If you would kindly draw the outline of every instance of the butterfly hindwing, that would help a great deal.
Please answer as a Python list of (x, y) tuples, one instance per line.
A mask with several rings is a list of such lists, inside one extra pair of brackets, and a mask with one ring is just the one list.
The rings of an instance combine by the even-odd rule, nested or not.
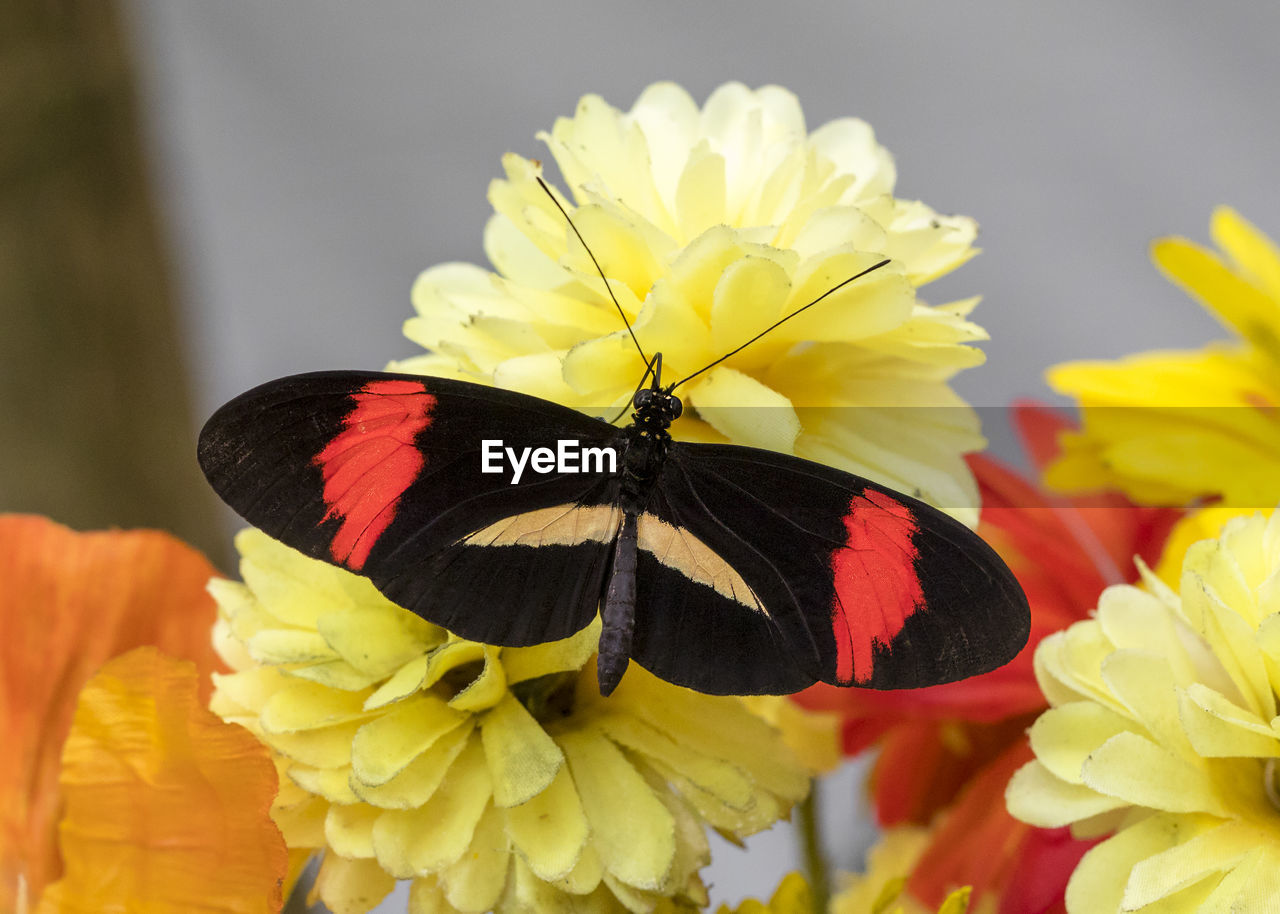
[(536, 448), (567, 440), (616, 452), (619, 432), (605, 423), (545, 400), (465, 382), (385, 373), (343, 371), (297, 375), (261, 385), (226, 404), (208, 422), (200, 437), (199, 460), (214, 489), (242, 516), (272, 536), (305, 553), (367, 576), (392, 600), (464, 637), (498, 644), (525, 645), (567, 637), (594, 619), (617, 525), (616, 477), (595, 473), (529, 473), (513, 486), (511, 470), (485, 473), (484, 441)]
[[(689, 445), (673, 444), (651, 505), (656, 515), (691, 540), (713, 545), (714, 557), (689, 570), (641, 547), (635, 659), (659, 675), (707, 691), (737, 693), (793, 691), (813, 681), (876, 688), (912, 688), (952, 681), (991, 669), (1011, 659), (1025, 642), (1030, 622), (1025, 598), (1008, 568), (979, 537), (950, 517), (918, 501), (842, 471), (774, 452), (726, 445)], [(732, 568), (751, 595), (744, 600), (708, 584), (707, 569)]]

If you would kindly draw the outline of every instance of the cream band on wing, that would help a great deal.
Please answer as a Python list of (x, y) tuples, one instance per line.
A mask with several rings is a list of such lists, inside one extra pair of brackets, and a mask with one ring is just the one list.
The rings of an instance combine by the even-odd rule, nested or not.
[(763, 605), (735, 569), (709, 547), (688, 531), (669, 524), (654, 515), (642, 514), (638, 521), (638, 545), (640, 549), (650, 552), (659, 562), (680, 572), (691, 580), (712, 588), (723, 596), (752, 610), (768, 615)]
[[(621, 509), (611, 505), (583, 506), (567, 504), (535, 510), (503, 519), (462, 538), (461, 543), (479, 546), (505, 546), (576, 545), (587, 542), (612, 542), (617, 535), (621, 519)], [(658, 561), (689, 578), (754, 611), (768, 614), (760, 601), (738, 573), (722, 558), (703, 542), (686, 530), (679, 529), (650, 514), (642, 514), (638, 521), (638, 548), (653, 554)]]
[(584, 506), (565, 504), (540, 509), (504, 518), (463, 538), (462, 543), (483, 546), (528, 545), (575, 545), (587, 542), (611, 542), (616, 537), (621, 519), (621, 509), (611, 505)]

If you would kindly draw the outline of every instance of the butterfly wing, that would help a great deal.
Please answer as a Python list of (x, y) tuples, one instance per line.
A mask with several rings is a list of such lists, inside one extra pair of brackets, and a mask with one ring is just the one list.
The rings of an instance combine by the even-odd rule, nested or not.
[(737, 446), (674, 444), (652, 499), (640, 521), (634, 659), (657, 675), (704, 692), (738, 694), (791, 692), (817, 681), (882, 689), (913, 688), (948, 682), (985, 672), (1010, 660), (1026, 644), (1030, 616), (1024, 594), (1004, 562), (975, 533), (936, 509), (852, 474), (790, 456)]
[(568, 637), (594, 619), (620, 517), (616, 507), (617, 478), (601, 473), (527, 471), (516, 486), (511, 471), (485, 472), (487, 442), (501, 441), (554, 451), (560, 439), (618, 453), (619, 432), (608, 424), (539, 398), (453, 380), (372, 372), (320, 372), (283, 378), (257, 387), (221, 407), (203, 428), (199, 444), (199, 462), (216, 492), (247, 520), (297, 550), (367, 576), (394, 602), (466, 638), (504, 645), (526, 645)]

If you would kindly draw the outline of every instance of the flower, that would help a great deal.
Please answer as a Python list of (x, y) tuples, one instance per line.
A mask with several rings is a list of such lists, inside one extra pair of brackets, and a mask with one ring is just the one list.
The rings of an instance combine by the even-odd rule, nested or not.
[(600, 910), (652, 910), (664, 899), (690, 904), (707, 903), (697, 870), (709, 860), (705, 824), (736, 838), (767, 828), (808, 792), (808, 775), (775, 730), (733, 698), (714, 698), (669, 685), (634, 666), (609, 700), (599, 696), (592, 659), (599, 633), (598, 622), (565, 641), (524, 648), (499, 648), (461, 640), (387, 601), (368, 580), (304, 556), (251, 529), (238, 536), (244, 584), (218, 580), (210, 584), (221, 613), (216, 642), (236, 673), (217, 677), (212, 708), (225, 719), (245, 725), (273, 750), (284, 777), (273, 814), (290, 847), (324, 850), (315, 893), (337, 914), (367, 911), (390, 890), (396, 878), (412, 878), (412, 910), (483, 911), (549, 910), (576, 900)]
[(280, 909), (288, 858), (283, 839), (267, 814), (277, 790), (277, 774), (265, 748), (245, 729), (225, 724), (202, 706), (197, 667), (144, 646), (107, 662), (82, 689), (63, 754), (60, 781), (67, 808), (59, 829), (65, 874), (44, 890), (35, 914), (113, 910), (162, 914), (184, 914), (195, 910), (272, 914)]
[[(868, 871), (862, 875), (841, 874), (844, 888), (829, 901), (828, 914), (924, 914), (929, 910), (904, 893), (905, 880), (928, 841), (926, 829), (903, 827), (889, 830), (868, 853)], [(722, 904), (716, 914), (812, 914), (814, 907), (811, 888), (803, 876), (794, 872), (785, 876), (768, 903), (749, 898), (734, 908)], [(963, 914), (968, 909), (969, 889), (961, 888), (951, 892), (937, 909), (938, 914)]]
[(1145, 590), (1123, 584), (1107, 589), (1099, 599), (1096, 617), (1045, 639), (1036, 654), (1036, 670), (1051, 707), (1035, 722), (1030, 735), (1036, 758), (1015, 775), (1006, 794), (1010, 810), (1022, 820), (1043, 827), (1070, 825), (1077, 834), (1114, 834), (1084, 855), (1065, 893), (1068, 912), (1159, 911), (1165, 914), (1199, 911), (1271, 912), (1280, 904), (1280, 807), (1276, 776), (1280, 745), (1277, 692), (1280, 687), (1280, 515), (1256, 516), (1229, 521), (1219, 537), (1199, 542), (1186, 551), (1178, 593), (1144, 570)]
[(826, 301), (696, 378), (680, 391), (687, 408), (672, 433), (687, 440), (730, 442), (780, 450), (865, 475), (976, 521), (976, 490), (961, 455), (984, 446), (976, 416), (947, 383), (956, 372), (984, 360), (970, 344), (987, 336), (966, 318), (977, 299), (932, 307), (918, 300), (916, 288), (974, 256), (975, 223), (892, 197), (895, 172), (889, 155), (863, 121), (841, 118), (807, 134), (798, 100), (780, 87), (751, 90), (735, 82), (716, 89), (701, 110), (681, 87), (662, 82), (647, 88), (626, 114), (589, 94), (543, 138), (567, 183), (571, 199), (556, 193), (599, 262), (618, 304), (612, 303), (588, 254), (537, 180), (541, 164), (510, 154), (503, 159), (506, 177), (492, 183), (489, 198), (496, 211), (486, 228), (485, 249), (496, 273), (468, 264), (443, 264), (421, 274), (412, 293), (418, 316), (406, 322), (406, 335), (433, 353), (392, 364), (396, 370), (448, 375), (514, 389), (612, 418), (627, 405), (645, 366), (618, 314), (621, 307), (645, 351), (663, 353), (663, 379), (671, 384), (708, 366), (776, 321), (886, 257), (891, 264), (834, 292)]
[(718, 908), (716, 914), (812, 914), (814, 907), (810, 886), (803, 876), (796, 872), (792, 872), (783, 877), (767, 904), (754, 899), (746, 899), (733, 909), (723, 904)]
[[(978, 531), (1010, 565), (1029, 599), (1033, 624), (1027, 647), (1009, 664), (976, 678), (919, 690), (885, 692), (817, 686), (795, 697), (806, 707), (838, 711), (843, 719), (844, 749), (850, 755), (878, 745), (872, 780), (877, 819), (883, 824), (928, 823), (943, 815), (909, 883), (914, 896), (938, 904), (952, 885), (972, 884), (976, 904), (999, 901), (1003, 914), (1041, 911), (1030, 900), (1059, 894), (1085, 845), (1062, 834), (1046, 834), (1010, 818), (1001, 799), (1011, 773), (1031, 757), (1024, 729), (1046, 705), (1032, 668), (1036, 643), (1082, 617), (1108, 584), (1129, 579), (1134, 554), (1153, 562), (1177, 511), (1134, 507), (1115, 494), (1068, 500), (1055, 498), (990, 457), (971, 457), (982, 495), (982, 515)], [(1070, 425), (1052, 410), (1028, 405), (1015, 409), (1013, 419), (1032, 462), (1041, 468), (1056, 456), (1056, 440)]]
[(930, 840), (927, 829), (904, 826), (888, 830), (868, 853), (867, 871), (864, 875), (846, 877), (844, 889), (830, 900), (830, 914), (921, 914), (935, 910), (940, 914), (964, 914), (968, 909), (970, 890), (966, 887), (953, 889), (936, 908), (919, 903), (906, 889), (907, 877), (917, 865), (920, 857)]
[[(0, 910), (13, 911), (22, 893), (34, 907), (44, 889), (61, 871), (55, 827), (64, 801), (58, 781), (61, 757), (81, 687), (105, 660), (139, 645), (155, 645), (170, 654), (191, 660), (205, 673), (220, 666), (208, 639), (216, 608), (203, 588), (215, 570), (197, 551), (159, 531), (111, 531), (78, 533), (38, 516), (0, 515), (0, 670), (0, 716), (6, 737), (4, 753), (0, 753), (0, 794), (6, 801), (0, 816)], [(206, 698), (210, 689), (207, 679), (201, 687)]]
[(1210, 345), (1202, 350), (1144, 353), (1115, 362), (1073, 362), (1052, 368), (1047, 376), (1052, 387), (1079, 400), (1082, 411), (1083, 431), (1065, 437), (1063, 458), (1045, 475), (1051, 485), (1069, 491), (1116, 487), (1142, 503), (1185, 504), (1202, 495), (1218, 497), (1229, 507), (1268, 510), (1280, 502), (1280, 360), (1280, 250), (1232, 209), (1221, 207), (1212, 214), (1211, 234), (1222, 256), (1179, 237), (1157, 241), (1152, 252), (1156, 265), (1239, 336), (1235, 343)]

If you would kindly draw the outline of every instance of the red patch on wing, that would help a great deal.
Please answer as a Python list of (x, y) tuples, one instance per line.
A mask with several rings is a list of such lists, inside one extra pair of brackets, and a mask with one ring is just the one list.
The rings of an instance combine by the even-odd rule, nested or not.
[(330, 547), (334, 559), (353, 570), (361, 570), (375, 542), (394, 518), (401, 495), (418, 476), (426, 460), (415, 444), (415, 436), (429, 425), (436, 398), (426, 393), (420, 383), (403, 380), (372, 381), (351, 396), (354, 406), (343, 420), (343, 429), (314, 459), (324, 478), (323, 498), (328, 508), (324, 520), (339, 518), (341, 523)]
[(914, 565), (918, 552), (911, 539), (918, 528), (909, 508), (883, 493), (869, 489), (853, 497), (843, 521), (846, 531), (846, 543), (832, 554), (831, 563), (835, 593), (832, 608), (832, 625), (837, 647), (837, 678), (841, 684), (869, 681), (873, 672), (875, 644), (887, 647), (911, 615), (925, 603)]

